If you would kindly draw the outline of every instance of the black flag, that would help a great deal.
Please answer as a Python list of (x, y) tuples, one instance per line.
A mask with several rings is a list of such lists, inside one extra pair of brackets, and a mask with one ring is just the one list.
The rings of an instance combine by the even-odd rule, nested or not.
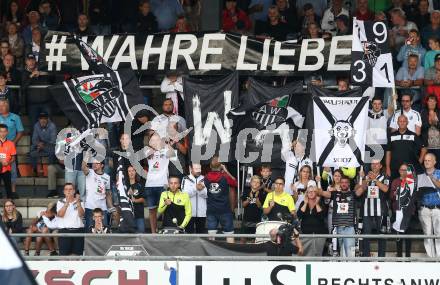
[[(233, 137), (238, 141), (232, 145), (237, 147), (235, 155), (240, 157), (240, 162), (246, 164), (257, 165), (263, 162), (271, 162), (273, 166), (280, 165), (284, 166), (281, 156), (283, 146), (290, 149), (291, 141), (293, 137), (294, 130), (302, 128), (305, 117), (308, 104), (310, 100), (310, 94), (302, 93), (302, 82), (297, 82), (289, 83), (284, 86), (278, 87), (274, 87), (254, 79), (250, 77), (249, 90), (241, 96), (240, 106), (231, 112), (231, 116), (234, 120)], [(255, 160), (250, 158), (248, 153), (259, 153), (258, 158)], [(268, 144), (273, 147), (266, 148), (269, 152), (263, 154), (264, 144)], [(256, 130), (253, 136), (242, 131), (245, 130)], [(246, 150), (244, 153), (244, 146), (246, 146)]]
[[(193, 131), (190, 133), (191, 157), (191, 161), (206, 161), (210, 159), (214, 153), (220, 153), (221, 158), (228, 161), (232, 159), (229, 156), (229, 147), (231, 142), (231, 138), (233, 123), (227, 116), (230, 111), (238, 106), (238, 100), (239, 86), (237, 73), (233, 73), (220, 79), (204, 80), (188, 77), (184, 77), (185, 111), (187, 125), (193, 127)], [(201, 154), (205, 154), (205, 150), (213, 146), (215, 148), (214, 152), (209, 154), (205, 157), (201, 157), (195, 153), (195, 149), (199, 149)], [(212, 135), (214, 130), (217, 134), (216, 136)], [(216, 139), (215, 145), (213, 145), (214, 139)]]
[(143, 103), (142, 96), (137, 77), (132, 70), (127, 70), (115, 71), (110, 68), (100, 55), (95, 52), (88, 44), (77, 38), (74, 38), (76, 44), (80, 50), (82, 55), (90, 66), (91, 71), (95, 74), (71, 79), (55, 86), (49, 87), (49, 90), (60, 107), (72, 123), (78, 130), (83, 131), (95, 127), (99, 127), (100, 123), (124, 121), (132, 106)]

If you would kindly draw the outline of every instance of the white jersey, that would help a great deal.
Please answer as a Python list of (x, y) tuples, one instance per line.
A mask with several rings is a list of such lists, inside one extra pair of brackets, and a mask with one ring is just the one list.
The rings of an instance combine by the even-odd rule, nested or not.
[(148, 170), (146, 182), (145, 187), (162, 187), (168, 184), (168, 171), (169, 159), (167, 156), (168, 148), (164, 148), (154, 152), (148, 159)]
[(383, 145), (387, 144), (387, 121), (389, 117), (387, 111), (382, 111), (377, 113), (372, 110), (368, 110), (368, 123), (366, 137), (366, 145), (374, 145), (378, 144)]
[(290, 195), (292, 191), (291, 189), (291, 185), (295, 182), (296, 182), (299, 171), (304, 165), (308, 165), (311, 167), (313, 167), (312, 161), (308, 158), (302, 157), (304, 158), (297, 158), (293, 152), (291, 151), (287, 151), (282, 154), (286, 163), (285, 176), (285, 192), (290, 193)]
[(186, 122), (184, 118), (178, 115), (174, 115), (168, 116), (164, 114), (155, 117), (151, 122), (151, 129), (155, 131), (162, 138), (166, 138), (167, 136), (168, 125), (171, 124), (177, 124), (177, 130), (179, 133), (184, 131), (186, 128)]
[(93, 169), (89, 169), (89, 173), (86, 177), (86, 191), (85, 208), (92, 210), (96, 208), (100, 208), (104, 211), (108, 210), (107, 209), (106, 198), (106, 192), (110, 190), (110, 176), (104, 173), (100, 175), (96, 173)]
[[(416, 128), (416, 126), (420, 127), (422, 126), (422, 122), (420, 113), (415, 110), (411, 109), (407, 112), (403, 111), (403, 114), (407, 117), (408, 121), (408, 125), (407, 127), (410, 131), (415, 132)], [(394, 129), (398, 129), (398, 126), (397, 122), (398, 118), (401, 114), (401, 110), (397, 110), (394, 114), (391, 120), (390, 124), (390, 128)]]
[[(65, 215), (62, 217), (57, 216), (57, 224), (58, 228), (62, 229), (67, 228), (83, 228), (84, 226), (82, 217), (80, 217), (78, 211), (76, 202), (72, 202), (74, 203), (70, 203), (66, 210)], [(58, 201), (56, 209), (57, 209), (57, 212), (63, 207), (66, 202), (66, 201), (65, 197), (64, 199)], [(84, 209), (84, 204), (85, 203), (81, 202), (81, 205)]]

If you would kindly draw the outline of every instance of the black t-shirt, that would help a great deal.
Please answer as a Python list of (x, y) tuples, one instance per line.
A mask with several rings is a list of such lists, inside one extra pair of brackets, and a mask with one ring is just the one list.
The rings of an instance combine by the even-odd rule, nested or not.
[(398, 130), (391, 133), (388, 138), (388, 142), (387, 151), (391, 151), (391, 169), (397, 169), (402, 163), (406, 163), (413, 164), (415, 167), (419, 164), (418, 161), (420, 151), (423, 146), (423, 143), (419, 136), (418, 136), (413, 132), (407, 129), (402, 135)]
[[(262, 190), (254, 192), (249, 188), (245, 188), (242, 197), (242, 202), (249, 200), (250, 202), (247, 207), (244, 207), (243, 220), (243, 222), (246, 222), (257, 223), (261, 221), (262, 211), (262, 209), (257, 206), (256, 202), (257, 198), (260, 202), (262, 206), (264, 202), (263, 196), (265, 195), (261, 195), (264, 190)], [(258, 197), (256, 197), (256, 196), (258, 192)]]
[(287, 34), (289, 34), (289, 28), (287, 24), (282, 22), (280, 22), (276, 25), (271, 25), (268, 21), (264, 28), (263, 33), (273, 38), (278, 41), (285, 41), (286, 39)]
[(315, 206), (312, 210), (307, 204), (306, 209), (304, 212), (301, 210), (305, 202), (302, 202), (297, 210), (298, 217), (301, 221), (301, 227), (302, 233), (307, 234), (313, 234), (311, 233), (320, 234), (327, 234), (328, 232), (327, 228), (325, 224), (325, 218), (327, 213), (324, 209), (323, 205), (320, 200), (320, 204), (322, 211), (318, 213)]
[(272, 189), (272, 186), (273, 182), (271, 178), (272, 177), (265, 178), (261, 177), (262, 197), (263, 201), (265, 200), (268, 193), (268, 192), (265, 191), (264, 188), (271, 189)]
[(298, 252), (298, 248), (291, 243), (289, 243), (285, 245), (280, 245), (275, 243), (271, 241), (269, 241), (265, 244), (267, 256), (292, 256), (292, 255), (297, 253)]
[[(133, 194), (133, 198), (136, 199), (142, 198), (144, 197), (144, 193), (143, 188), (140, 183), (137, 183), (130, 185), (131, 190), (132, 188)], [(134, 211), (135, 219), (142, 218), (144, 218), (144, 203), (135, 203), (133, 202)]]

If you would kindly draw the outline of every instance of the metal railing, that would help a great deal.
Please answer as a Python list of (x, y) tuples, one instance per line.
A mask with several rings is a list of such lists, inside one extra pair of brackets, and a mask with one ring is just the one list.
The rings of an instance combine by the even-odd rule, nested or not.
[(418, 257), (337, 257), (325, 256), (321, 257), (307, 256), (271, 256), (256, 255), (252, 256), (24, 256), (25, 260), (30, 261), (45, 261), (50, 260), (57, 261), (55, 260), (72, 261), (100, 261), (104, 260), (119, 261), (197, 261), (291, 261), (296, 261), (319, 262), (319, 261), (334, 262), (349, 261), (364, 262), (440, 262), (440, 258)]
[[(226, 238), (230, 237), (237, 238), (270, 238), (269, 234), (174, 234), (169, 234), (165, 235), (159, 234), (142, 234), (134, 233), (130, 234), (126, 233), (115, 233), (99, 235), (88, 233), (58, 233), (34, 233), (30, 234), (26, 233), (18, 233), (10, 234), (11, 237), (84, 237), (116, 238), (125, 237), (136, 237), (143, 238), (164, 236), (178, 239), (181, 238)], [(440, 239), (440, 235), (430, 235), (416, 234), (412, 235), (390, 234), (342, 234), (338, 235), (330, 234), (301, 234), (299, 238), (345, 238), (368, 239), (436, 239)]]

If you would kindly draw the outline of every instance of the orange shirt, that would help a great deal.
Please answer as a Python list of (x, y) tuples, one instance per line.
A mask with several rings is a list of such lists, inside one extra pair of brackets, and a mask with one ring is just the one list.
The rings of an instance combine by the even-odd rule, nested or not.
[[(16, 154), (16, 149), (15, 145), (12, 141), (8, 140), (6, 140), (3, 142), (0, 141), (0, 158), (4, 159), (7, 161), (5, 162), (10, 162), (12, 158), (12, 156), (15, 156)], [(1, 169), (0, 173), (5, 173), (3, 172), (11, 171), (11, 165), (6, 165), (8, 166), (2, 166)]]

